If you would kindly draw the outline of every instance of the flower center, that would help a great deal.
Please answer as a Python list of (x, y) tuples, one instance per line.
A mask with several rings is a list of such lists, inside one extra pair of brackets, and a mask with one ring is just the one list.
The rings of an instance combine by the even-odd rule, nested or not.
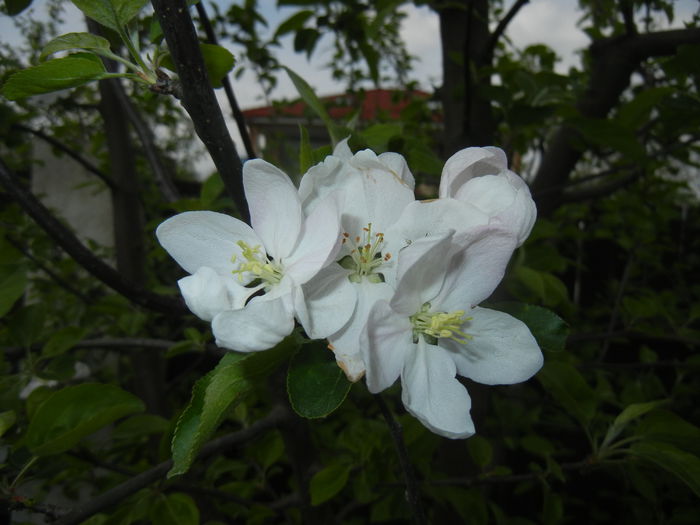
[(419, 336), (422, 335), (426, 343), (436, 345), (438, 338), (448, 338), (465, 345), (472, 336), (461, 331), (461, 326), (467, 321), (471, 320), (471, 317), (464, 317), (466, 311), (460, 310), (452, 312), (430, 312), (431, 303), (425, 302), (418, 313), (408, 317), (413, 327), (413, 342), (418, 343)]
[[(245, 241), (238, 241), (237, 244), (242, 248), (242, 256), (244, 261), (238, 261), (238, 268), (232, 271), (233, 275), (238, 275), (239, 282), (243, 280), (243, 272), (251, 272), (257, 280), (258, 278), (266, 288), (280, 282), (283, 276), (282, 268), (275, 262), (270, 260), (265, 253), (261, 252), (259, 244), (251, 248)], [(231, 263), (236, 263), (238, 259), (235, 254), (231, 259)]]
[(384, 234), (380, 232), (372, 233), (372, 224), (368, 223), (367, 227), (364, 226), (362, 236), (358, 235), (353, 238), (347, 232), (343, 233), (342, 244), (348, 247), (350, 251), (348, 255), (339, 260), (339, 265), (354, 272), (349, 275), (350, 282), (360, 283), (365, 277), (369, 282), (377, 283), (384, 282), (384, 276), (378, 271), (382, 264), (392, 259), (390, 252), (382, 255), (381, 250), (384, 240)]

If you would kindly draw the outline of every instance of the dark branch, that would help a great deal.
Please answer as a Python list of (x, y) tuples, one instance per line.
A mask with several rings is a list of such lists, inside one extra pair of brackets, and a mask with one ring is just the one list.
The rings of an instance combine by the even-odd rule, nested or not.
[(428, 523), (425, 516), (420, 495), (420, 491), (403, 439), (402, 427), (393, 417), (389, 408), (384, 401), (380, 394), (375, 394), (375, 399), (389, 428), (398, 456), (406, 487), (406, 496), (412, 512), (412, 518), (415, 524), (422, 525)]
[(61, 142), (39, 130), (36, 130), (19, 123), (16, 123), (11, 126), (11, 129), (30, 133), (40, 138), (52, 146), (68, 155), (82, 166), (89, 172), (92, 173), (102, 180), (109, 188), (114, 189), (116, 184), (104, 173), (74, 150), (70, 148)]
[[(56, 521), (54, 525), (77, 525), (95, 514), (116, 504), (143, 488), (165, 477), (173, 464), (172, 460), (167, 460), (141, 473), (72, 510), (69, 514)], [(261, 433), (284, 422), (287, 417), (285, 410), (278, 407), (271, 411), (267, 417), (259, 420), (247, 428), (211, 441), (203, 447), (197, 457), (198, 462), (212, 455), (249, 441)]]
[(208, 150), (229, 194), (236, 204), (240, 215), (244, 221), (249, 222), (249, 213), (245, 199), (242, 181), (242, 164), (226, 126), (222, 113), (210, 84), (194, 26), (185, 0), (152, 0), (152, 5), (159, 20), (179, 77), (182, 93), (182, 103), (193, 122), (196, 132)]
[(164, 165), (150, 129), (144, 121), (138, 111), (124, 91), (123, 85), (119, 82), (115, 82), (113, 85), (116, 98), (137, 134), (142, 145), (146, 157), (151, 167), (155, 181), (164, 199), (170, 203), (179, 200), (180, 196), (173, 182), (173, 178)]
[(490, 36), (484, 51), (486, 57), (492, 56), (499, 40), (507, 28), (509, 24), (523, 6), (530, 2), (527, 0), (517, 0), (511, 7), (504, 17), (500, 20), (493, 32)]
[[(541, 479), (545, 479), (553, 475), (552, 471), (544, 471), (519, 474), (503, 475), (488, 475), (488, 474), (464, 478), (451, 478), (426, 481), (425, 483), (436, 486), (474, 486), (491, 484), (516, 483)], [(566, 471), (576, 471), (581, 470), (602, 464), (602, 462), (595, 463), (593, 459), (588, 459), (570, 463), (564, 463), (559, 465), (560, 469)]]
[(561, 203), (578, 202), (594, 199), (609, 195), (633, 183), (644, 175), (644, 170), (636, 170), (632, 172), (601, 184), (593, 186), (573, 192), (566, 192), (561, 195)]
[(625, 30), (628, 35), (637, 35), (638, 33), (636, 25), (634, 19), (634, 7), (633, 3), (629, 0), (622, 0), (620, 4), (620, 10), (622, 14), (625, 26)]
[(22, 186), (0, 158), (0, 185), (49, 236), (69, 255), (81, 266), (99, 280), (135, 303), (151, 310), (172, 315), (185, 315), (188, 311), (181, 300), (156, 294), (138, 287), (126, 279), (118, 272), (97, 257), (66, 227), (33, 195), (22, 187)]
[[(589, 118), (606, 118), (611, 109), (619, 103), (620, 96), (629, 85), (631, 75), (638, 67), (640, 63), (649, 58), (674, 54), (680, 45), (700, 43), (700, 28), (692, 28), (610, 38), (596, 41), (590, 47), (591, 65), (591, 73), (588, 87), (577, 102), (577, 109), (582, 116)], [(554, 134), (548, 145), (532, 186), (532, 192), (542, 195), (547, 191), (565, 184), (583, 154), (583, 150), (576, 145), (580, 143), (580, 137), (576, 129), (569, 125), (562, 125)], [(561, 190), (547, 192), (546, 197), (538, 198), (538, 210), (543, 215), (549, 214), (561, 204)]]
[(6, 235), (5, 240), (19, 251), (39, 269), (45, 273), (59, 286), (63, 288), (70, 293), (74, 295), (82, 301), (88, 304), (92, 302), (90, 298), (72, 285), (34, 256), (29, 250), (25, 249), (23, 245), (11, 237)]
[[(228, 75), (226, 75), (221, 81), (235, 120), (245, 147), (246, 153), (249, 159), (255, 158), (256, 156), (248, 131), (243, 114), (240, 109), (234, 94)], [(209, 43), (218, 45), (218, 39), (213, 29), (205, 8), (204, 2), (197, 2), (196, 7), (197, 11)]]

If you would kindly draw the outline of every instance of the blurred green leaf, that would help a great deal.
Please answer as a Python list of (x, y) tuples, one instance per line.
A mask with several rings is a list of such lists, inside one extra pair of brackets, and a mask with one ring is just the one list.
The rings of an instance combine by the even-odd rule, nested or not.
[(223, 181), (217, 173), (212, 173), (202, 185), (200, 192), (200, 201), (204, 209), (209, 208), (216, 199), (223, 193), (224, 187)]
[(283, 66), (296, 88), (300, 96), (325, 124), (332, 142), (334, 146), (344, 138), (344, 132), (341, 127), (336, 124), (327, 112), (324, 106), (311, 87), (305, 80), (289, 68)]
[(90, 18), (101, 24), (118, 32), (122, 32), (123, 28), (133, 19), (148, 2), (148, 0), (71, 0), (74, 5)]
[(311, 504), (315, 506), (329, 500), (344, 488), (348, 480), (350, 469), (348, 465), (339, 461), (332, 463), (315, 474), (311, 479), (309, 487), (311, 498)]
[(318, 418), (327, 416), (342, 404), (351, 386), (344, 373), (337, 364), (333, 354), (323, 342), (311, 342), (301, 346), (291, 361), (287, 378), (287, 387), (291, 405), (296, 412), (303, 417), (310, 418)]
[(594, 417), (597, 406), (597, 396), (578, 371), (570, 364), (557, 361), (548, 361), (536, 376), (544, 388), (573, 416), (586, 427)]
[(314, 11), (308, 10), (302, 10), (295, 13), (282, 22), (278, 27), (274, 34), (274, 38), (275, 40), (288, 33), (298, 31), (303, 28), (306, 21), (314, 15)]
[(646, 415), (635, 428), (635, 435), (643, 437), (645, 440), (668, 443), (683, 450), (689, 451), (696, 455), (700, 456), (700, 428), (694, 425), (672, 412), (664, 410), (657, 409)]
[(59, 356), (68, 350), (85, 337), (86, 333), (86, 329), (76, 326), (69, 326), (58, 330), (52, 335), (44, 345), (42, 352), (42, 357), (46, 358)]
[(2, 437), (14, 424), (16, 420), (16, 413), (12, 410), (8, 410), (0, 413), (0, 437)]
[(78, 86), (110, 76), (106, 71), (102, 62), (92, 55), (80, 54), (74, 54), (67, 57), (49, 60), (38, 65), (14, 73), (2, 86), (2, 95), (11, 100), (15, 100), (35, 95), (48, 93)]
[(0, 266), (0, 317), (4, 316), (12, 307), (15, 303), (24, 293), (27, 284), (26, 267), (14, 264), (4, 264)]
[(307, 128), (300, 124), (299, 127), (300, 134), (299, 167), (299, 172), (304, 175), (315, 163)]
[(211, 85), (215, 88), (222, 87), (222, 80), (233, 68), (235, 64), (235, 59), (232, 53), (222, 46), (204, 43), (200, 43), (200, 48)]
[(199, 516), (199, 511), (194, 501), (189, 495), (182, 493), (173, 493), (169, 494), (162, 494), (157, 497), (150, 509), (149, 515), (151, 524), (156, 525), (199, 525), (200, 521)]
[(39, 59), (43, 61), (50, 55), (62, 51), (81, 49), (86, 50), (110, 51), (110, 44), (108, 40), (102, 37), (89, 33), (76, 32), (62, 35), (55, 38), (48, 43), (43, 49), (40, 55)]
[(22, 442), (35, 456), (43, 456), (61, 453), (73, 447), (83, 438), (119, 418), (144, 410), (144, 405), (137, 397), (113, 385), (92, 383), (66, 387), (53, 393), (36, 409)]
[(190, 402), (179, 417), (171, 445), (174, 465), (168, 473), (169, 478), (186, 472), (202, 446), (218, 427), (233, 403), (238, 401), (254, 387), (256, 381), (267, 375), (296, 349), (297, 342), (295, 337), (289, 336), (274, 348), (263, 352), (243, 354), (230, 352), (225, 355), (214, 369), (195, 383)]
[(612, 443), (624, 429), (628, 423), (648, 413), (669, 400), (656, 400), (648, 402), (631, 404), (624, 409), (616, 418), (608, 430), (601, 446), (603, 448)]
[(4, 9), (5, 13), (11, 16), (14, 16), (20, 13), (32, 4), (32, 0), (5, 0), (5, 7)]
[(486, 466), (492, 462), (493, 450), (489, 441), (485, 438), (477, 434), (476, 434), (467, 441), (467, 446), (472, 459), (476, 465), (483, 469)]
[(675, 476), (689, 487), (696, 495), (700, 497), (700, 457), (681, 450), (667, 443), (644, 441), (630, 446), (629, 453), (642, 458), (667, 471)]

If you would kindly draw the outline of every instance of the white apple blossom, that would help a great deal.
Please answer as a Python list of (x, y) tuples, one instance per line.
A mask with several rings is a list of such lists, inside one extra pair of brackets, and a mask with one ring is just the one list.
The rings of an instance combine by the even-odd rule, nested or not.
[(252, 228), (243, 222), (224, 214), (206, 211), (196, 211), (181, 213), (163, 222), (156, 231), (159, 242), (190, 275), (178, 282), (188, 307), (203, 320), (211, 321), (214, 335), (219, 346), (239, 351), (253, 351), (271, 348), (292, 331), (297, 310), (306, 308), (302, 286), (314, 277), (335, 255), (339, 247), (339, 223), (336, 206), (331, 195), (321, 201), (308, 216), (303, 213), (297, 190), (289, 178), (277, 168), (262, 160), (250, 160), (243, 165), (243, 182), (250, 211)]
[(308, 310), (299, 314), (304, 326), (309, 327), (308, 335), (313, 338), (319, 337), (319, 332), (333, 332), (328, 338), (338, 363), (351, 381), (358, 381), (364, 373), (364, 364), (361, 357), (359, 343), (360, 332), (365, 326), (369, 310), (377, 300), (391, 298), (394, 289), (386, 283), (394, 280), (395, 265), (391, 252), (386, 249), (387, 239), (384, 232), (397, 221), (406, 206), (414, 201), (414, 180), (403, 157), (395, 153), (376, 154), (369, 150), (360, 151), (353, 155), (345, 140), (338, 144), (332, 155), (306, 173), (301, 179), (299, 191), (304, 211), (312, 213), (329, 192), (337, 192), (342, 234), (342, 247), (334, 263), (323, 269), (319, 275), (304, 286)]
[(447, 160), (443, 168), (439, 189), (439, 198), (453, 198), (472, 205), (487, 215), (492, 223), (511, 231), (518, 239), (518, 246), (522, 244), (528, 236), (535, 222), (536, 216), (536, 208), (528, 187), (521, 177), (508, 169), (506, 155), (501, 149), (494, 147), (470, 147), (459, 151)]
[(525, 324), (507, 314), (476, 306), (491, 294), (502, 278), (509, 259), (518, 241), (511, 231), (493, 226), (475, 226), (456, 239), (453, 230), (418, 239), (402, 250), (398, 263), (396, 292), (390, 301), (379, 301), (372, 307), (362, 339), (362, 352), (366, 366), (366, 380), (370, 392), (377, 393), (389, 387), (400, 377), (402, 385), (402, 400), (407, 410), (434, 432), (449, 438), (464, 438), (474, 434), (474, 426), (470, 416), (471, 401), (466, 389), (455, 376), (460, 375), (484, 384), (511, 384), (526, 380), (538, 371), (542, 364), (542, 354), (534, 338)]

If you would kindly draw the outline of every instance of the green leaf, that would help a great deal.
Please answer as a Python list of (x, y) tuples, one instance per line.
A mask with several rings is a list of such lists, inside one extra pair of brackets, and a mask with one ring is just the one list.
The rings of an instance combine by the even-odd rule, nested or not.
[(54, 333), (44, 345), (41, 356), (45, 358), (59, 356), (71, 348), (86, 335), (86, 329), (75, 326), (69, 326), (61, 329)]
[(288, 33), (302, 29), (306, 21), (314, 15), (314, 11), (308, 10), (301, 10), (303, 11), (296, 12), (280, 24), (275, 32), (273, 39), (276, 39)]
[(298, 343), (295, 337), (289, 336), (274, 348), (263, 352), (244, 354), (228, 352), (214, 369), (195, 383), (190, 402), (178, 419), (171, 446), (174, 465), (168, 473), (169, 478), (186, 472), (203, 444), (210, 437), (220, 424), (233, 403), (238, 401), (254, 387), (255, 381), (267, 375), (296, 349)]
[(105, 384), (87, 383), (74, 386), (70, 386), (55, 392), (38, 407), (21, 442), (36, 456), (43, 456), (61, 453), (71, 448), (83, 438), (119, 418), (144, 410), (144, 405), (137, 397), (113, 385)]
[(120, 33), (123, 29), (140, 11), (148, 2), (148, 0), (71, 0), (73, 4), (87, 16), (99, 23)]
[(15, 303), (23, 294), (27, 285), (26, 268), (20, 265), (11, 264), (0, 265), (0, 317), (4, 316), (12, 308)]
[(643, 403), (633, 403), (626, 407), (616, 418), (608, 430), (601, 446), (602, 449), (613, 442), (624, 429), (628, 423), (644, 415), (658, 407), (662, 404), (667, 402), (667, 400), (656, 400)]
[(97, 57), (91, 58), (84, 55), (72, 55), (67, 57), (49, 60), (38, 65), (17, 72), (9, 77), (2, 87), (2, 93), (6, 98), (13, 100), (79, 86), (89, 82), (109, 77), (103, 64)]
[(14, 410), (8, 410), (0, 413), (0, 437), (2, 437), (14, 424), (16, 420), (16, 415)]
[(300, 144), (299, 159), (300, 173), (303, 174), (307, 172), (314, 164), (314, 156), (309, 137), (308, 130), (300, 124), (299, 126), (300, 136)]
[(488, 306), (495, 309), (509, 314), (518, 319), (526, 324), (542, 349), (553, 352), (564, 351), (569, 331), (568, 325), (557, 315), (553, 312), (545, 308), (524, 303), (512, 302), (503, 302)]
[(57, 37), (48, 43), (43, 49), (39, 58), (43, 61), (50, 55), (60, 51), (74, 50), (78, 49), (87, 50), (110, 51), (110, 44), (108, 40), (102, 37), (88, 33), (69, 33)]
[(223, 193), (224, 187), (223, 181), (219, 175), (215, 173), (206, 179), (206, 180), (202, 185), (200, 192), (200, 201), (205, 210)]
[(4, 11), (10, 16), (14, 16), (20, 13), (28, 7), (32, 2), (32, 0), (5, 0), (5, 7)]
[(322, 102), (318, 98), (309, 84), (301, 77), (289, 68), (282, 66), (285, 70), (294, 84), (301, 97), (304, 101), (319, 117), (325, 124), (334, 147), (343, 137), (343, 129), (333, 121), (327, 112)]
[(491, 463), (493, 454), (492, 446), (488, 440), (483, 437), (478, 435), (473, 435), (467, 442), (467, 448), (472, 459), (476, 465), (483, 469), (486, 466)]
[(660, 442), (651, 442), (645, 441), (643, 442), (634, 444), (629, 450), (630, 454), (640, 457), (667, 471), (675, 476), (688, 486), (696, 495), (700, 497), (700, 457), (681, 450), (669, 444)]
[(301, 346), (298, 352), (291, 360), (287, 379), (287, 387), (291, 405), (300, 416), (308, 418), (316, 418), (325, 417), (339, 407), (347, 395), (351, 386), (344, 373), (337, 364), (331, 351), (322, 342), (312, 342)]
[(665, 442), (700, 456), (700, 428), (690, 423), (672, 412), (664, 410), (654, 410), (643, 419), (635, 429), (635, 435), (640, 436), (647, 440)]
[(210, 82), (213, 88), (217, 88), (222, 86), (222, 80), (233, 68), (235, 63), (235, 59), (232, 53), (223, 47), (218, 45), (200, 43), (200, 47)]
[(546, 390), (569, 412), (586, 428), (595, 414), (597, 406), (597, 398), (595, 393), (575, 368), (567, 363), (555, 361), (548, 361), (536, 376)]
[(390, 140), (393, 138), (401, 135), (403, 131), (403, 127), (401, 123), (378, 123), (361, 130), (360, 136), (372, 150), (378, 152), (383, 151), (387, 151)]
[(311, 499), (311, 505), (316, 506), (330, 499), (344, 488), (348, 480), (350, 469), (349, 465), (336, 461), (318, 472), (311, 478), (309, 488)]
[(182, 493), (174, 493), (170, 494), (161, 494), (152, 506), (149, 513), (150, 519), (149, 523), (156, 525), (199, 525), (199, 511), (194, 501), (189, 495)]

